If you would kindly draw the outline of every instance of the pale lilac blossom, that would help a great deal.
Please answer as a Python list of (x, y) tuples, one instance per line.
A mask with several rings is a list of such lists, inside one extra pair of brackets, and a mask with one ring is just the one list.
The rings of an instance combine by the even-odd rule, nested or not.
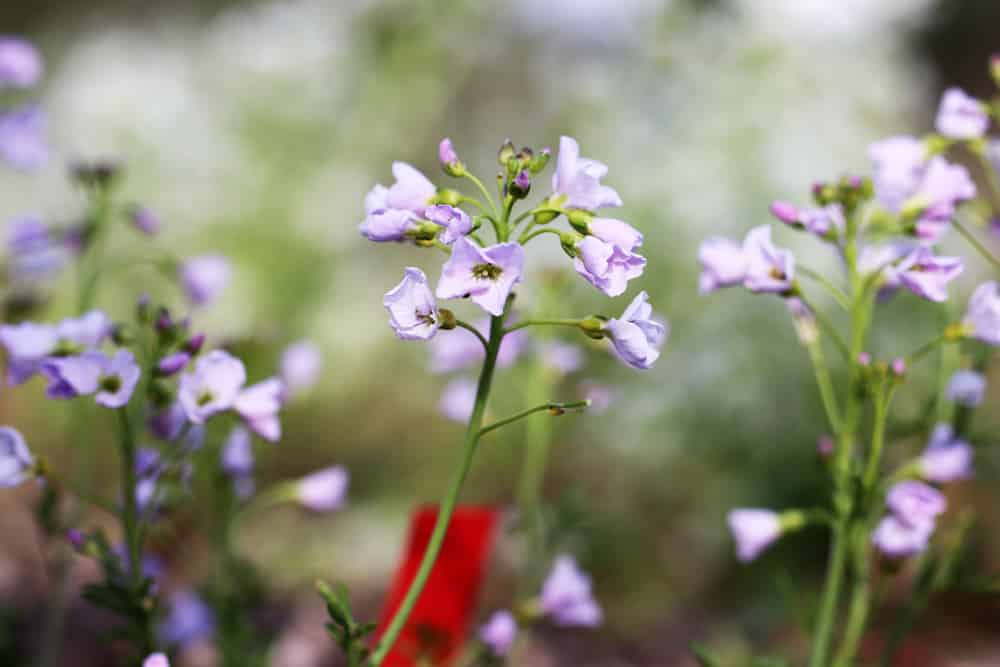
[(41, 370), (48, 379), (47, 395), (51, 398), (68, 399), (83, 395), (95, 394), (95, 401), (102, 406), (115, 409), (120, 408), (127, 404), (138, 382), (141, 372), (130, 350), (119, 349), (112, 358), (98, 351), (90, 351), (77, 355), (66, 357), (52, 357), (43, 362)]
[(936, 518), (946, 510), (947, 503), (943, 494), (932, 486), (916, 480), (905, 480), (894, 485), (886, 495), (886, 507), (901, 521), (909, 525), (933, 524)]
[(183, 589), (173, 594), (169, 600), (168, 613), (158, 626), (158, 633), (162, 641), (168, 645), (174, 645), (182, 647), (194, 641), (212, 636), (215, 629), (215, 616), (212, 610), (194, 591)]
[(566, 198), (564, 204), (567, 208), (591, 210), (607, 207), (617, 207), (623, 204), (616, 190), (600, 184), (600, 179), (604, 177), (608, 170), (606, 165), (598, 161), (580, 157), (579, 143), (574, 139), (563, 135), (560, 139), (559, 151), (555, 171), (553, 175), (552, 185), (555, 195)]
[(283, 351), (280, 364), (280, 374), (290, 394), (294, 395), (308, 390), (314, 386), (318, 380), (322, 371), (322, 355), (319, 347), (314, 342), (303, 340), (291, 344)]
[(170, 667), (169, 661), (166, 655), (162, 653), (154, 653), (145, 658), (142, 667)]
[(959, 88), (951, 87), (944, 91), (938, 110), (935, 123), (936, 130), (944, 136), (952, 139), (961, 140), (975, 139), (981, 137), (986, 133), (990, 122), (986, 105), (967, 94)]
[(446, 137), (442, 139), (439, 145), (439, 161), (444, 166), (451, 165), (457, 163), (459, 159), (457, 154), (450, 139)]
[(8, 383), (14, 386), (23, 383), (36, 373), (45, 359), (54, 352), (59, 337), (54, 326), (29, 322), (10, 325), (0, 325), (0, 342), (7, 351)]
[(969, 330), (972, 337), (994, 346), (1000, 346), (1000, 290), (996, 281), (987, 281), (977, 287), (970, 298), (966, 314), (963, 323)]
[(502, 243), (484, 248), (480, 248), (463, 236), (454, 243), (451, 256), (444, 266), (436, 291), (437, 297), (447, 299), (469, 297), (491, 315), (498, 316), (503, 313), (507, 298), (513, 286), (521, 280), (524, 258), (524, 247), (517, 243)]
[(368, 213), (365, 219), (360, 225), (359, 230), (363, 237), (374, 242), (397, 242), (402, 241), (406, 238), (407, 232), (416, 226), (416, 216), (412, 211), (404, 209), (381, 208)]
[(428, 340), (436, 334), (441, 324), (438, 310), (434, 295), (429, 288), (426, 276), (420, 268), (408, 267), (404, 271), (404, 276), (401, 282), (385, 294), (383, 303), (389, 315), (389, 321), (398, 338), (405, 340)]
[(877, 198), (889, 211), (898, 211), (906, 200), (917, 189), (928, 155), (924, 143), (918, 139), (910, 136), (896, 136), (876, 142), (869, 147), (869, 156), (873, 163), (874, 183)]
[(495, 656), (506, 656), (513, 645), (518, 633), (518, 626), (513, 614), (506, 610), (500, 610), (493, 613), (486, 623), (479, 629), (479, 638), (490, 650)]
[(68, 261), (68, 252), (65, 246), (54, 238), (50, 228), (35, 216), (24, 216), (10, 221), (7, 240), (8, 260), (8, 278), (13, 283), (24, 283), (37, 282), (53, 277)]
[(736, 544), (737, 558), (742, 562), (749, 562), (755, 559), (767, 548), (779, 538), (782, 532), (780, 515), (772, 510), (749, 508), (738, 508), (730, 511), (727, 517), (729, 527)]
[(596, 627), (602, 623), (603, 615), (601, 608), (593, 598), (590, 578), (578, 566), (575, 560), (566, 554), (558, 557), (543, 584), (539, 603), (541, 608), (558, 626), (570, 626)]
[(50, 150), (45, 136), (47, 123), (45, 114), (40, 108), (33, 106), (26, 106), (0, 113), (0, 158), (15, 168), (24, 171), (32, 171), (40, 167), (48, 158)]
[(748, 233), (744, 241), (743, 252), (747, 262), (744, 286), (754, 292), (770, 292), (779, 293), (788, 291), (792, 287), (794, 276), (794, 256), (790, 250), (779, 248), (772, 243), (770, 226), (764, 225), (753, 229)]
[(942, 484), (969, 478), (973, 475), (972, 464), (974, 453), (970, 444), (954, 437), (952, 427), (945, 422), (937, 425), (932, 433), (929, 444), (918, 460), (921, 475), (929, 481)]
[(963, 369), (955, 372), (949, 380), (946, 390), (946, 394), (950, 400), (962, 405), (970, 407), (975, 407), (981, 404), (986, 390), (986, 378), (981, 374), (972, 370)]
[(109, 317), (102, 311), (94, 310), (76, 318), (68, 318), (63, 320), (56, 325), (56, 333), (58, 340), (58, 344), (64, 347), (71, 345), (83, 349), (92, 349), (100, 345), (112, 332), (113, 324)]
[(216, 299), (229, 284), (232, 272), (230, 263), (224, 256), (215, 254), (208, 254), (187, 259), (182, 265), (180, 278), (181, 283), (190, 302), (196, 306), (206, 306)]
[(450, 381), (443, 390), (438, 405), (440, 413), (450, 420), (461, 423), (467, 423), (473, 411), (477, 387), (474, 380), (462, 377)]
[(667, 326), (663, 323), (652, 319), (652, 308), (648, 301), (648, 295), (644, 290), (636, 296), (620, 318), (611, 318), (604, 324), (604, 330), (610, 339), (617, 354), (626, 363), (635, 368), (643, 370), (651, 368), (660, 355), (660, 350), (668, 334)]
[(747, 262), (742, 245), (730, 239), (719, 237), (712, 237), (703, 241), (699, 248), (698, 257), (702, 270), (699, 281), (699, 292), (708, 293), (720, 288), (742, 284), (746, 276)]
[(386, 195), (385, 204), (388, 208), (408, 210), (422, 216), (425, 208), (429, 205), (436, 194), (436, 188), (432, 182), (418, 170), (405, 162), (394, 162), (392, 166), (392, 173), (396, 180), (393, 185), (388, 188)]
[(964, 261), (959, 257), (936, 256), (929, 247), (919, 247), (891, 271), (902, 285), (918, 296), (934, 302), (942, 302), (947, 300), (947, 285), (964, 271)]
[(241, 390), (233, 402), (233, 410), (243, 418), (247, 426), (259, 436), (270, 442), (277, 442), (281, 436), (281, 426), (278, 414), (282, 406), (285, 389), (283, 381), (278, 378), (270, 378)]
[(538, 354), (545, 367), (562, 375), (567, 375), (577, 371), (584, 365), (586, 358), (584, 352), (580, 347), (560, 341), (553, 340), (542, 342), (539, 346)]
[(29, 479), (33, 476), (36, 463), (34, 457), (29, 449), (25, 440), (19, 431), (9, 426), (0, 426), (0, 488), (16, 486)]
[(888, 515), (881, 520), (873, 532), (872, 539), (875, 546), (885, 555), (892, 558), (903, 558), (923, 552), (927, 547), (934, 528), (933, 523), (915, 524), (909, 524), (892, 515)]
[(308, 509), (318, 512), (325, 512), (339, 509), (345, 504), (349, 482), (349, 474), (343, 466), (334, 466), (313, 473), (298, 480), (296, 484), (296, 498), (299, 503)]
[(43, 73), (43, 62), (40, 54), (34, 45), (21, 38), (10, 36), (1, 36), (0, 41), (0, 91), (4, 88), (29, 88), (37, 84)]
[(247, 476), (253, 473), (255, 462), (251, 434), (249, 430), (243, 426), (236, 426), (230, 432), (223, 446), (221, 454), (221, 466), (224, 472), (233, 479)]
[(590, 402), (588, 412), (595, 415), (604, 414), (613, 404), (617, 397), (617, 391), (613, 386), (594, 380), (589, 380), (580, 381), (577, 387), (577, 394)]
[(223, 350), (212, 350), (197, 360), (194, 372), (187, 372), (181, 375), (178, 391), (178, 400), (190, 421), (196, 424), (201, 424), (212, 415), (227, 410), (233, 406), (246, 380), (246, 372), (242, 362)]
[(472, 230), (473, 224), (469, 215), (460, 209), (452, 206), (442, 204), (429, 207), (425, 210), (425, 215), (428, 220), (444, 228), (439, 238), (444, 244), (451, 245), (459, 238), (468, 235)]

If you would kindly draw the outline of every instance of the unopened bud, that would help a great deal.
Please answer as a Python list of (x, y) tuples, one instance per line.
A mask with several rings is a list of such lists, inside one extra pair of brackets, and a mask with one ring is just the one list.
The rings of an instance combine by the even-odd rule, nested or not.
[(866, 367), (870, 366), (872, 359), (870, 352), (861, 352), (858, 356), (857, 361), (860, 365)]
[(440, 329), (445, 330), (451, 330), (457, 328), (457, 321), (453, 312), (448, 309), (441, 308), (438, 312), (440, 323)]
[(456, 207), (461, 203), (462, 199), (461, 193), (454, 189), (440, 188), (431, 202), (435, 204), (443, 204)]
[(946, 326), (944, 333), (944, 338), (946, 341), (953, 342), (959, 341), (969, 337), (974, 331), (973, 325), (963, 322), (957, 322)]
[(569, 231), (565, 231), (559, 233), (560, 244), (564, 252), (571, 258), (576, 258), (578, 254), (577, 248), (576, 246), (583, 240), (584, 236), (576, 232)]
[(801, 224), (799, 218), (799, 213), (796, 207), (790, 203), (782, 201), (775, 201), (770, 204), (769, 210), (774, 217), (785, 224), (794, 225)]
[(906, 375), (907, 367), (906, 361), (902, 358), (896, 357), (891, 363), (890, 367), (892, 372), (897, 378), (901, 378)]
[(529, 167), (530, 171), (534, 174), (540, 173), (547, 165), (551, 156), (551, 148), (545, 147), (533, 158)]
[(192, 356), (196, 356), (202, 348), (206, 339), (206, 335), (203, 333), (198, 333), (188, 339), (181, 347), (182, 350)]
[(583, 235), (589, 234), (589, 223), (593, 216), (590, 212), (580, 209), (574, 209), (569, 211), (566, 215), (572, 227)]
[(148, 293), (143, 293), (137, 301), (135, 313), (138, 322), (143, 325), (149, 324), (151, 320), (151, 316), (150, 297)]
[(531, 185), (530, 172), (526, 169), (522, 169), (512, 181), (509, 186), (509, 194), (516, 199), (523, 199), (530, 193)]
[(596, 340), (603, 339), (606, 335), (605, 328), (606, 320), (600, 316), (590, 315), (580, 321), (579, 326), (585, 335)]
[(127, 346), (134, 342), (135, 338), (130, 328), (123, 324), (115, 324), (112, 329), (111, 334), (111, 339), (114, 344), (120, 346)]
[(503, 167), (507, 167), (509, 161), (515, 157), (516, 150), (512, 142), (508, 137), (498, 151), (498, 163)]
[(185, 352), (176, 352), (160, 359), (155, 369), (156, 374), (161, 377), (169, 377), (179, 372), (188, 365), (191, 359), (190, 355)]

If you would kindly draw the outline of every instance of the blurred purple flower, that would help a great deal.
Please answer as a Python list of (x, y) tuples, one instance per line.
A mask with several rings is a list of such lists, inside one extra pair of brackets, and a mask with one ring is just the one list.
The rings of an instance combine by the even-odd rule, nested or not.
[(322, 371), (322, 355), (318, 346), (314, 342), (303, 340), (291, 344), (285, 348), (281, 356), (280, 369), (281, 376), (290, 395), (295, 395), (308, 390), (317, 382)]
[(745, 287), (754, 292), (786, 292), (792, 287), (794, 275), (794, 257), (791, 251), (776, 247), (771, 241), (771, 227), (764, 225), (752, 229), (746, 236), (743, 247), (743, 251), (747, 264), (746, 274), (744, 280)]
[(963, 322), (971, 331), (971, 336), (979, 340), (994, 346), (1000, 345), (1000, 290), (996, 281), (987, 281), (977, 287), (970, 298), (967, 311)]
[(196, 306), (205, 306), (214, 301), (230, 282), (232, 270), (229, 262), (223, 255), (211, 254), (188, 258), (181, 266), (180, 279), (185, 292), (190, 302)]
[(169, 661), (166, 655), (162, 653), (154, 653), (145, 658), (142, 667), (170, 667)]
[(925, 242), (936, 243), (947, 230), (950, 220), (954, 217), (957, 204), (976, 197), (976, 186), (964, 166), (948, 163), (943, 157), (935, 156), (930, 161), (916, 190), (907, 202), (908, 205), (923, 207), (916, 225), (916, 235)]
[(245, 368), (242, 362), (225, 351), (213, 350), (198, 359), (193, 372), (186, 372), (181, 376), (178, 391), (178, 401), (184, 409), (188, 419), (195, 424), (201, 424), (209, 417), (233, 406), (246, 380)]
[(967, 94), (959, 88), (951, 87), (944, 91), (938, 110), (935, 123), (936, 130), (945, 137), (958, 140), (967, 140), (981, 137), (986, 133), (990, 121), (986, 105)]
[(11, 36), (1, 36), (0, 41), (0, 90), (6, 87), (17, 88), (29, 88), (37, 84), (43, 73), (43, 64), (41, 56), (35, 46), (26, 40)]
[(428, 208), (425, 213), (426, 218), (432, 222), (444, 228), (440, 236), (442, 242), (449, 245), (454, 243), (459, 238), (468, 235), (472, 230), (473, 225), (470, 216), (460, 209), (447, 205), (436, 205)]
[(913, 525), (903, 522), (896, 516), (888, 515), (879, 522), (872, 535), (872, 540), (875, 546), (885, 555), (892, 558), (903, 558), (920, 553), (926, 549), (934, 528), (933, 523)]
[(804, 209), (800, 214), (799, 220), (806, 230), (818, 236), (826, 236), (833, 231), (842, 232), (846, 226), (843, 210), (840, 204), (831, 204), (825, 207)]
[(580, 157), (579, 143), (569, 136), (561, 136), (556, 166), (552, 182), (552, 187), (555, 194), (566, 198), (564, 205), (566, 208), (592, 210), (607, 207), (617, 207), (622, 205), (622, 200), (614, 189), (601, 185), (600, 179), (604, 177), (608, 170), (607, 166), (599, 161)]
[(35, 216), (25, 216), (10, 221), (7, 240), (8, 258), (8, 278), (13, 283), (35, 282), (53, 277), (68, 261), (68, 252), (64, 245), (55, 240), (48, 226)]
[(506, 610), (500, 610), (493, 613), (486, 623), (479, 629), (479, 638), (490, 650), (495, 656), (506, 656), (513, 645), (518, 633), (518, 626), (513, 614)]
[(946, 393), (949, 399), (959, 404), (970, 407), (975, 407), (981, 404), (986, 390), (986, 377), (977, 372), (970, 370), (959, 370), (952, 375), (947, 386)]
[(930, 301), (941, 302), (947, 300), (947, 284), (960, 275), (964, 269), (963, 260), (959, 257), (935, 256), (932, 250), (926, 247), (919, 247), (901, 262), (892, 272), (897, 277), (901, 284), (915, 294)]
[(421, 269), (414, 267), (405, 267), (403, 280), (384, 295), (383, 304), (389, 314), (389, 321), (398, 338), (405, 340), (428, 340), (436, 334), (440, 326), (440, 319), (435, 299), (428, 285), (426, 276)]
[(240, 426), (236, 426), (230, 432), (223, 446), (221, 454), (221, 466), (224, 472), (233, 479), (252, 475), (254, 467), (254, 455), (251, 435), (247, 428)]
[(388, 208), (412, 211), (418, 215), (422, 216), (425, 208), (436, 195), (436, 186), (425, 176), (421, 172), (405, 162), (394, 162), (392, 166), (392, 173), (396, 180), (394, 184), (387, 189), (385, 203)]
[(704, 294), (714, 291), (720, 288), (742, 284), (746, 276), (747, 262), (742, 245), (729, 239), (721, 237), (712, 237), (703, 241), (699, 247), (698, 258), (702, 268), (699, 284), (699, 291)]
[(621, 318), (611, 318), (604, 324), (604, 330), (610, 339), (617, 354), (623, 361), (634, 368), (643, 370), (651, 368), (660, 355), (660, 349), (669, 333), (665, 324), (652, 319), (652, 308), (648, 301), (648, 294), (643, 290), (633, 300), (624, 312)]
[(14, 325), (0, 325), (0, 342), (7, 351), (8, 362), (8, 384), (17, 385), (26, 381), (38, 371), (42, 363), (55, 349), (58, 339), (55, 327), (49, 325), (25, 322)]
[(186, 589), (175, 592), (169, 599), (169, 610), (165, 618), (159, 624), (158, 631), (161, 641), (168, 645), (181, 647), (197, 640), (207, 638), (214, 634), (215, 626), (215, 619), (213, 611), (194, 591)]
[(187, 421), (186, 413), (180, 403), (176, 402), (152, 414), (147, 420), (147, 426), (157, 438), (167, 441), (173, 441), (178, 437)]
[(296, 496), (299, 503), (308, 509), (318, 512), (324, 512), (336, 510), (342, 508), (346, 501), (349, 484), (349, 474), (343, 466), (333, 466), (313, 473), (298, 480), (296, 487)]
[(45, 136), (47, 124), (45, 114), (40, 108), (33, 106), (27, 106), (0, 113), (0, 158), (15, 168), (24, 171), (32, 171), (40, 167), (49, 157), (49, 147)]
[(241, 416), (252, 431), (269, 442), (277, 442), (281, 436), (281, 426), (278, 414), (282, 406), (285, 389), (283, 381), (278, 378), (269, 378), (242, 390), (235, 399), (233, 407), (237, 414)]
[(442, 415), (453, 421), (464, 423), (468, 421), (473, 411), (477, 386), (474, 380), (462, 377), (450, 381), (443, 390), (438, 404), (438, 408)]
[(588, 408), (588, 413), (596, 415), (605, 413), (615, 401), (617, 396), (617, 391), (613, 386), (594, 380), (583, 380), (577, 386), (577, 391), (579, 396), (591, 402)]
[(0, 426), (0, 488), (17, 486), (31, 477), (35, 466), (35, 460), (24, 439), (20, 432), (10, 426)]
[(586, 356), (580, 347), (560, 341), (553, 340), (540, 343), (538, 353), (542, 362), (547, 368), (563, 375), (567, 375), (577, 371), (584, 365)]
[(896, 136), (876, 142), (869, 147), (869, 156), (873, 163), (875, 191), (878, 199), (889, 211), (898, 211), (906, 199), (917, 189), (927, 157), (927, 150), (923, 142), (911, 136)]
[(901, 521), (911, 526), (929, 524), (933, 525), (936, 517), (944, 512), (947, 506), (946, 500), (942, 493), (933, 487), (917, 480), (905, 480), (894, 485), (886, 495), (886, 505), (893, 514)]
[(142, 206), (136, 206), (131, 209), (129, 216), (135, 228), (143, 233), (151, 236), (157, 234), (160, 230), (161, 226), (161, 222), (158, 216), (149, 208)]
[(94, 310), (76, 318), (68, 318), (63, 320), (56, 325), (56, 333), (59, 344), (64, 345), (70, 344), (83, 349), (90, 349), (95, 348), (111, 335), (113, 324), (109, 317), (102, 311)]
[(736, 544), (737, 558), (742, 562), (749, 562), (755, 559), (767, 548), (780, 537), (782, 531), (779, 513), (770, 510), (750, 508), (738, 508), (730, 511), (727, 517), (728, 524)]
[(119, 349), (112, 358), (100, 352), (90, 351), (75, 356), (50, 358), (42, 363), (42, 371), (50, 381), (46, 393), (50, 398), (68, 399), (83, 395), (95, 394), (95, 401), (102, 406), (115, 409), (120, 408), (127, 404), (138, 382), (141, 372), (130, 350)]
[(449, 299), (469, 297), (491, 315), (498, 316), (503, 313), (507, 297), (516, 282), (520, 282), (524, 259), (524, 249), (519, 243), (501, 243), (481, 249), (463, 236), (454, 243), (451, 256), (445, 264), (436, 291), (437, 298)]
[(967, 442), (953, 438), (953, 431), (950, 425), (945, 422), (937, 425), (932, 433), (929, 444), (921, 456), (918, 462), (921, 474), (925, 479), (937, 483), (947, 483), (972, 477), (972, 462), (974, 453), (972, 448)]
[(556, 558), (554, 565), (543, 584), (539, 603), (541, 608), (557, 625), (595, 627), (601, 625), (603, 618), (602, 610), (592, 595), (590, 578), (580, 570), (576, 562), (571, 556), (563, 555)]

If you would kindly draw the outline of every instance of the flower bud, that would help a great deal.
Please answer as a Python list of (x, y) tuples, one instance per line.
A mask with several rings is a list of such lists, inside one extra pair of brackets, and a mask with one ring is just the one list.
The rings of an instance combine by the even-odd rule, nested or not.
[(185, 352), (192, 356), (194, 356), (198, 354), (203, 346), (207, 336), (203, 333), (197, 333), (182, 344), (181, 349)]
[(584, 236), (576, 232), (570, 231), (564, 231), (559, 234), (560, 240), (560, 244), (564, 252), (571, 258), (576, 258), (578, 254), (577, 245), (583, 240)]
[[(543, 210), (535, 213), (533, 217), (533, 224), (546, 224), (556, 219), (560, 214), (559, 212), (552, 210)], [(547, 199), (542, 205), (543, 207), (547, 207), (551, 205)]]
[(900, 379), (905, 376), (907, 369), (906, 361), (902, 358), (898, 357), (891, 362), (890, 369), (895, 377)]
[(551, 149), (545, 146), (538, 154), (534, 156), (530, 163), (529, 168), (532, 174), (539, 174), (547, 165), (551, 156)]
[(127, 346), (134, 342), (135, 338), (130, 328), (123, 324), (115, 324), (112, 329), (111, 334), (111, 339), (114, 344), (118, 346)]
[(136, 229), (145, 234), (151, 236), (155, 235), (159, 232), (161, 225), (159, 218), (148, 208), (138, 205), (133, 205), (129, 212), (129, 217)]
[(73, 549), (81, 553), (85, 545), (85, 537), (80, 531), (74, 528), (72, 528), (67, 530), (66, 537)]
[(505, 168), (510, 160), (515, 157), (516, 150), (511, 140), (508, 137), (504, 142), (498, 152), (498, 163)]
[(596, 340), (604, 339), (606, 333), (605, 328), (606, 320), (600, 316), (590, 315), (580, 321), (579, 326), (582, 331), (589, 337)]
[(509, 194), (516, 199), (523, 199), (529, 194), (531, 187), (530, 172), (526, 169), (522, 169), (518, 174), (511, 182), (509, 186)]
[(166, 356), (159, 360), (155, 369), (156, 374), (161, 377), (169, 377), (179, 372), (187, 366), (191, 358), (186, 352), (177, 352)]
[(585, 235), (590, 233), (589, 227), (589, 223), (593, 216), (590, 212), (580, 209), (573, 209), (566, 214), (571, 226), (580, 233)]
[(799, 218), (799, 213), (796, 207), (790, 203), (782, 201), (773, 201), (768, 209), (775, 218), (784, 223), (790, 225), (797, 225), (801, 224)]
[(453, 177), (461, 177), (465, 172), (465, 167), (460, 161), (450, 139), (446, 137), (439, 143), (439, 160), (445, 173)]
[(454, 189), (442, 188), (437, 191), (436, 196), (432, 199), (432, 203), (437, 204), (443, 204), (456, 207), (462, 202), (462, 194)]
[(862, 366), (866, 367), (870, 366), (872, 359), (870, 352), (861, 352), (858, 356), (857, 362)]
[(137, 301), (135, 313), (137, 321), (141, 324), (149, 324), (151, 320), (150, 297), (148, 293), (143, 293)]
[(455, 315), (451, 310), (443, 308), (438, 309), (439, 323), (439, 328), (443, 330), (449, 330), (457, 328), (457, 321)]

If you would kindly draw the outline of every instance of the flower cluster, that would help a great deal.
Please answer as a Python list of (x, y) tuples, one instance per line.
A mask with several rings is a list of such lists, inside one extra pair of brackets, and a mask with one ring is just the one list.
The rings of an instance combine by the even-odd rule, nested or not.
[[(18, 170), (31, 171), (41, 166), (48, 159), (49, 149), (46, 138), (46, 124), (44, 112), (34, 103), (27, 102), (5, 109), (0, 108), (0, 159)], [(25, 91), (34, 87), (40, 82), (44, 68), (41, 56), (32, 44), (20, 38), (0, 35), (0, 91), (9, 95), (14, 92)]]

